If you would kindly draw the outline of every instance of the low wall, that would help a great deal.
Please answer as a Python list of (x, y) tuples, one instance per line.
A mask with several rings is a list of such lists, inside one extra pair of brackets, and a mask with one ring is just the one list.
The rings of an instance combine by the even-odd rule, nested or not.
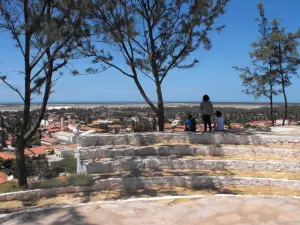
[(269, 161), (255, 161), (233, 160), (207, 160), (185, 159), (176, 159), (165, 157), (152, 157), (146, 158), (134, 157), (136, 158), (129, 157), (125, 157), (119, 160), (111, 160), (86, 163), (78, 169), (78, 172), (94, 174), (95, 173), (105, 173), (121, 171), (129, 171), (149, 169), (152, 170), (175, 169), (192, 169), (215, 170), (241, 170), (262, 171), (285, 172), (300, 172), (300, 163), (277, 162)]
[(235, 186), (237, 187), (258, 188), (278, 188), (296, 190), (300, 190), (300, 181), (294, 180), (259, 178), (238, 177), (222, 176), (169, 176), (167, 177), (141, 177), (119, 178), (113, 178), (96, 181), (95, 185), (91, 187), (68, 187), (52, 189), (36, 190), (15, 192), (0, 194), (0, 201), (11, 201), (16, 200), (23, 201), (41, 198), (44, 197), (55, 197), (60, 194), (74, 193), (91, 191), (117, 189), (131, 189), (129, 190), (148, 188), (156, 186), (171, 187), (182, 187), (195, 189), (208, 188), (223, 188)]
[(78, 147), (78, 160), (87, 160), (91, 159), (95, 160), (103, 158), (125, 157), (128, 156), (169, 156), (173, 155), (184, 156), (192, 156), (196, 155), (207, 156), (229, 156), (242, 155), (261, 156), (270, 157), (268, 156), (277, 157), (296, 158), (300, 157), (300, 150), (296, 149), (284, 149), (253, 147), (226, 146), (225, 147), (197, 145), (192, 146), (186, 145), (187, 146), (181, 145), (176, 146), (172, 145), (166, 145), (162, 146), (149, 146), (143, 147), (137, 146), (122, 148), (109, 148), (101, 146), (85, 147)]
[(117, 145), (126, 145), (141, 146), (157, 144), (177, 144), (182, 143), (197, 144), (241, 144), (245, 145), (252, 144), (285, 143), (300, 143), (300, 137), (296, 136), (277, 136), (270, 134), (263, 134), (259, 133), (255, 134), (245, 133), (203, 133), (192, 133), (188, 132), (178, 133), (163, 133), (155, 132), (153, 133), (145, 133), (123, 134), (92, 134), (78, 137), (77, 144), (82, 147), (96, 146)]
[(149, 188), (154, 186), (175, 187), (180, 187), (196, 189), (207, 188), (222, 187), (224, 188), (232, 186), (254, 188), (279, 188), (296, 190), (300, 190), (300, 181), (293, 180), (262, 178), (235, 177), (227, 176), (169, 176), (167, 177), (141, 177), (119, 178), (113, 178), (102, 180), (96, 181), (96, 185), (100, 186), (104, 189), (114, 189), (118, 188), (127, 189), (138, 189)]

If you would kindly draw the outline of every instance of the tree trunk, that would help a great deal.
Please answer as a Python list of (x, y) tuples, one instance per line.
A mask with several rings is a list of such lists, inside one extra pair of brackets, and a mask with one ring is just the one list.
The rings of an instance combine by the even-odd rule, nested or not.
[(25, 148), (25, 144), (23, 140), (23, 138), (18, 138), (17, 145), (16, 157), (17, 161), (17, 165), (18, 183), (19, 187), (24, 190), (28, 188), (26, 171), (25, 158), (25, 153), (24, 155)]
[(271, 116), (272, 126), (275, 126), (275, 124), (273, 112), (273, 97), (271, 94), (270, 101), (271, 114), (270, 112)]
[(163, 96), (162, 95), (161, 86), (159, 82), (156, 82), (157, 94), (158, 101), (157, 106), (158, 112), (157, 110), (158, 124), (159, 130), (160, 132), (164, 132), (164, 125), (165, 121), (164, 108)]
[(282, 88), (284, 99), (284, 110), (285, 108), (284, 113), (283, 121), (282, 125), (284, 126), (285, 125), (285, 121), (287, 117), (288, 109), (288, 105), (286, 93), (285, 88), (284, 82), (282, 82)]
[(281, 77), (282, 91), (283, 92), (285, 108), (283, 121), (282, 125), (284, 126), (285, 125), (285, 121), (287, 117), (288, 106), (286, 93), (285, 88), (285, 79), (283, 70), (282, 65), (282, 56), (281, 45), (279, 42), (279, 65)]

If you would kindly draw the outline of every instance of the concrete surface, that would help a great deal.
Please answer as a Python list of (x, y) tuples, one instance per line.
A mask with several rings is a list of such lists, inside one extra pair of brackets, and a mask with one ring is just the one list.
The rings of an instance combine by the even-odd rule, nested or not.
[(238, 225), (261, 224), (265, 225), (282, 224), (300, 224), (300, 199), (283, 197), (270, 198), (257, 196), (237, 196), (233, 197), (229, 196), (206, 196), (198, 198), (172, 198), (160, 200), (154, 200), (140, 201), (139, 199), (126, 201), (91, 204), (82, 204), (76, 207), (71, 206), (69, 207), (52, 209), (50, 208), (37, 211), (27, 211), (0, 218), (1, 225), (15, 225), (19, 224), (42, 225), (44, 224), (51, 225), (57, 224), (62, 225), (66, 224), (77, 225), (92, 225), (96, 224), (115, 225), (144, 225), (148, 224), (173, 225), (177, 224), (192, 225)]

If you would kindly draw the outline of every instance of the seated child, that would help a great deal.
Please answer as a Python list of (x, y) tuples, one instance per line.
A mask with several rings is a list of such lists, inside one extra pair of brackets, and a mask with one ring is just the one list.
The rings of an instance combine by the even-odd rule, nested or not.
[(224, 131), (224, 118), (222, 117), (222, 113), (220, 111), (216, 111), (216, 117), (214, 126), (214, 130), (217, 131)]
[(185, 131), (189, 131), (196, 132), (196, 122), (194, 118), (193, 118), (191, 114), (190, 115), (189, 113), (188, 118), (186, 121), (185, 127)]

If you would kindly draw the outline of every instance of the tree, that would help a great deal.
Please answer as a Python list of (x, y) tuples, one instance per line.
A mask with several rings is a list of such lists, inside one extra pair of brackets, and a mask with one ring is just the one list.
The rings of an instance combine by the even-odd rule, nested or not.
[[(93, 63), (100, 63), (102, 66), (102, 70), (90, 68), (86, 71), (89, 73), (96, 73), (109, 68), (113, 68), (125, 75), (133, 80), (142, 96), (157, 116), (158, 120), (159, 131), (164, 131), (165, 114), (164, 113), (164, 104), (162, 90), (162, 83), (173, 68), (186, 69), (194, 67), (198, 63), (198, 59), (185, 63), (189, 56), (201, 46), (208, 50), (211, 48), (211, 42), (207, 35), (213, 30), (214, 21), (224, 12), (224, 8), (230, 0), (138, 0), (90, 0), (91, 6), (91, 17), (88, 25), (92, 28), (93, 36), (87, 38), (79, 44), (83, 45), (80, 53), (86, 56), (93, 58)], [(147, 77), (155, 84), (157, 97), (157, 105), (149, 99), (140, 81), (141, 76)], [(124, 61), (129, 67), (129, 70), (119, 62), (114, 60), (113, 51), (121, 54)], [(107, 52), (97, 46), (104, 43), (112, 49), (112, 52)], [(224, 26), (216, 28), (219, 32)], [(80, 73), (78, 71), (74, 71), (75, 75)]]
[(282, 125), (285, 125), (285, 121), (287, 117), (288, 113), (288, 103), (287, 99), (286, 88), (291, 85), (291, 78), (294, 76), (298, 76), (298, 69), (300, 64), (300, 60), (299, 56), (298, 51), (299, 42), (296, 40), (300, 38), (300, 30), (294, 33), (290, 32), (288, 33), (285, 27), (282, 27), (277, 19), (272, 20), (272, 31), (270, 36), (271, 42), (269, 47), (274, 58), (275, 63), (276, 67), (276, 71), (278, 76), (278, 82), (281, 86), (281, 90), (283, 94), (284, 98), (284, 108), (285, 108)]
[(272, 52), (269, 48), (271, 41), (271, 27), (268, 20), (265, 16), (264, 7), (262, 3), (259, 3), (257, 7), (259, 12), (259, 18), (255, 19), (259, 22), (259, 30), (260, 36), (257, 42), (252, 43), (253, 50), (250, 54), (250, 58), (252, 59), (252, 65), (255, 71), (253, 71), (248, 67), (245, 68), (233, 67), (237, 70), (242, 73), (240, 77), (242, 80), (243, 90), (246, 94), (254, 96), (254, 98), (258, 98), (262, 96), (267, 97), (270, 102), (270, 116), (273, 125), (275, 124), (274, 120), (273, 111), (273, 99), (274, 95), (278, 95), (281, 91), (277, 89), (277, 74), (275, 70), (275, 65), (274, 58)]
[[(47, 0), (0, 0), (0, 30), (10, 34), (12, 38), (16, 43), (16, 48), (20, 51), (21, 55), (24, 60), (24, 67), (21, 72), (24, 79), (24, 90), (18, 88), (7, 79), (7, 75), (1, 75), (0, 78), (8, 87), (19, 95), (24, 105), (20, 121), (20, 126), (15, 129), (9, 123), (9, 121), (4, 121), (5, 128), (13, 137), (16, 141), (17, 149), (16, 153), (18, 172), (18, 183), (21, 188), (25, 189), (28, 187), (27, 182), (24, 151), (26, 145), (32, 138), (35, 134), (45, 113), (47, 103), (53, 87), (57, 79), (56, 74), (61, 75), (60, 69), (66, 66), (70, 59), (74, 59), (73, 51), (77, 43), (77, 39), (86, 34), (82, 27), (83, 14), (81, 9), (85, 9), (83, 1)], [(36, 94), (41, 94), (43, 98), (40, 110), (31, 112), (31, 102)]]

